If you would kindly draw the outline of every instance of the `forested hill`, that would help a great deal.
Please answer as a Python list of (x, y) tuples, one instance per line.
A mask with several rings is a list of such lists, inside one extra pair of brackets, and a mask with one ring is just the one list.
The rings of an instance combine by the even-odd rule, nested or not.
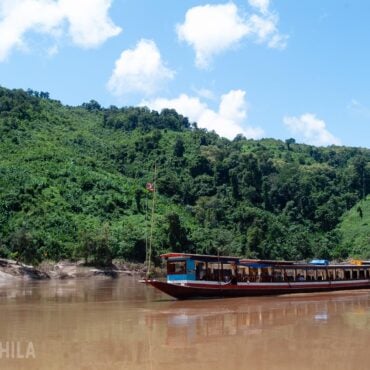
[(153, 232), (154, 257), (165, 251), (233, 254), (251, 257), (297, 259), (316, 257), (343, 258), (354, 255), (370, 258), (370, 248), (348, 241), (345, 227), (339, 227), (343, 215), (370, 192), (370, 149), (336, 147), (320, 148), (295, 143), (292, 139), (284, 141), (265, 139), (256, 141), (237, 136), (232, 142), (197, 127), (171, 109), (159, 113), (143, 108), (102, 108), (95, 100), (77, 107), (64, 106), (44, 93), (0, 88), (0, 256), (18, 258), (28, 262), (84, 257), (96, 263), (107, 263), (112, 257), (143, 261), (145, 257), (145, 239), (150, 225), (146, 210), (148, 202), (150, 209), (152, 194), (145, 189), (146, 183), (153, 181), (153, 167), (156, 162), (158, 173), (156, 185), (158, 191)]

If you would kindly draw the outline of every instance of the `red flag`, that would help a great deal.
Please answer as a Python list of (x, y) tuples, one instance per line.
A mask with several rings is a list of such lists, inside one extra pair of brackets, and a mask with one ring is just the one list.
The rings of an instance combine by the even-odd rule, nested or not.
[(154, 192), (155, 188), (154, 190), (154, 184), (152, 183), (147, 183), (146, 185), (146, 189), (151, 192)]

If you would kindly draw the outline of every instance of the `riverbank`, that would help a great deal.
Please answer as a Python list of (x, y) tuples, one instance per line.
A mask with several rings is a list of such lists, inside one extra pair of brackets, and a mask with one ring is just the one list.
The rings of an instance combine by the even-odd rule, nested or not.
[(13, 260), (4, 259), (0, 259), (0, 281), (3, 281), (19, 279), (40, 280), (49, 278), (49, 275), (45, 272), (34, 267), (19, 263)]
[[(145, 277), (147, 271), (146, 266), (142, 263), (135, 263), (119, 260), (115, 260), (110, 267), (98, 267), (86, 265), (82, 262), (61, 261), (57, 263), (49, 261), (43, 262), (38, 267), (29, 266), (13, 260), (5, 259), (0, 259), (0, 281), (8, 281), (17, 279), (30, 280), (61, 279), (87, 278), (98, 277), (115, 278), (121, 276), (130, 276)], [(160, 276), (164, 273), (160, 268), (156, 268), (152, 273), (156, 276)]]

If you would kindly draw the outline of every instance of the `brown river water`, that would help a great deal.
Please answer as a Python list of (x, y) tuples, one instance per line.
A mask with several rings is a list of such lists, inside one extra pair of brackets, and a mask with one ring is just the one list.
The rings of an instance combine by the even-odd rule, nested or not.
[(370, 291), (361, 290), (357, 291), (268, 297), (181, 301), (176, 301), (137, 282), (135, 278), (124, 277), (114, 280), (79, 280), (17, 283), (0, 285), (0, 369), (64, 369), (82, 369), (86, 370), (103, 369), (173, 370), (192, 369), (196, 370), (277, 369), (370, 369)]

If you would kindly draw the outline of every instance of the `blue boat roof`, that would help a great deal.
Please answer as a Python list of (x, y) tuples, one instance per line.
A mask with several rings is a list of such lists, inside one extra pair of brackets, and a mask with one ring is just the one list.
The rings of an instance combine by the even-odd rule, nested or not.
[(329, 261), (324, 259), (314, 259), (309, 262), (309, 263), (313, 265), (329, 265)]

